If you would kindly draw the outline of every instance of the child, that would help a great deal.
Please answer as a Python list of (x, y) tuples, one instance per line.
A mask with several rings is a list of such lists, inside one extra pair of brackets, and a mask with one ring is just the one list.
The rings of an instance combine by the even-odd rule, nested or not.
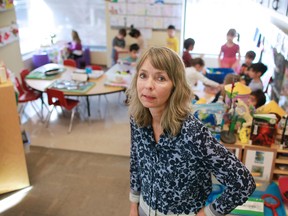
[(204, 84), (213, 87), (220, 87), (220, 84), (214, 81), (207, 78), (202, 74), (202, 70), (204, 69), (205, 64), (202, 58), (196, 58), (194, 60), (193, 58), (191, 64), (192, 66), (185, 69), (186, 71), (186, 75), (187, 81), (191, 88), (193, 88), (197, 82), (198, 81), (204, 82), (202, 83)]
[[(226, 75), (223, 82), (223, 86), (230, 84), (235, 83), (240, 81), (240, 76), (238, 74), (230, 73)], [(215, 96), (215, 97), (211, 103), (214, 103), (219, 101), (224, 102), (225, 102), (226, 93), (224, 88), (220, 90)]]
[(239, 71), (239, 73), (241, 77), (241, 82), (246, 85), (248, 86), (251, 80), (251, 79), (248, 74), (248, 70), (256, 56), (255, 52), (253, 51), (248, 51), (245, 56), (245, 61), (242, 65)]
[(189, 67), (193, 66), (191, 64), (192, 57), (190, 53), (194, 48), (195, 43), (194, 39), (190, 38), (189, 38), (184, 41), (184, 49), (185, 49), (182, 56), (183, 61), (185, 65), (185, 67)]
[[(222, 44), (218, 59), (219, 64), (221, 68), (231, 68), (235, 70), (236, 71), (240, 61), (240, 49), (239, 45), (234, 43), (233, 41), (237, 34), (235, 29), (229, 29), (229, 30), (227, 33), (227, 41), (223, 46)], [(238, 42), (239, 40), (239, 33), (238, 35)], [(238, 57), (237, 55), (238, 53)]]
[(175, 30), (176, 30), (174, 25), (169, 25), (167, 29), (168, 38), (166, 39), (167, 47), (173, 50), (177, 53), (179, 53), (179, 44), (178, 40), (175, 36)]
[(253, 108), (257, 109), (259, 107), (265, 104), (266, 102), (266, 98), (265, 94), (262, 90), (258, 89), (259, 90), (252, 91), (248, 100), (248, 104), (249, 106), (253, 106)]
[(140, 49), (139, 48), (139, 53), (142, 53), (143, 51), (146, 47), (146, 45), (141, 33), (137, 28), (136, 30), (132, 24), (131, 28), (131, 32), (130, 30), (129, 34), (131, 37), (136, 39)]
[(112, 65), (113, 65), (117, 62), (118, 58), (118, 53), (121, 52), (126, 52), (127, 50), (125, 48), (126, 44), (124, 39), (126, 36), (126, 29), (120, 29), (118, 32), (118, 33), (114, 38), (112, 42)]
[(263, 84), (261, 80), (261, 76), (267, 71), (267, 66), (262, 63), (259, 62), (259, 63), (252, 64), (249, 69), (248, 74), (251, 79), (249, 86), (250, 87), (252, 91), (254, 91), (258, 89), (263, 90)]
[(140, 48), (138, 44), (134, 43), (135, 44), (131, 44), (129, 48), (129, 56), (125, 58), (124, 58), (117, 62), (123, 62), (121, 63), (127, 64), (132, 66), (136, 66), (136, 63), (137, 61)]

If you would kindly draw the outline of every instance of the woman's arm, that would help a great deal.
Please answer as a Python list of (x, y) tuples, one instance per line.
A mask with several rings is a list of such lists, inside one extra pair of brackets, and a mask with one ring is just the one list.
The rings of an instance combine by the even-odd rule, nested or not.
[(136, 126), (135, 122), (134, 122), (131, 117), (130, 121), (131, 135), (131, 139), (130, 158), (130, 193), (129, 198), (132, 203), (139, 203), (141, 187), (140, 180), (140, 173), (138, 165), (138, 157), (137, 150), (138, 152), (137, 144), (134, 134), (137, 126)]
[(129, 216), (139, 216), (138, 207), (138, 203), (135, 203), (131, 202), (130, 207), (130, 211)]
[(206, 168), (211, 171), (218, 181), (226, 187), (223, 193), (209, 205), (205, 207), (205, 215), (225, 215), (229, 213), (239, 205), (243, 204), (253, 192), (256, 188), (254, 180), (251, 174), (247, 168), (239, 161), (235, 155), (228, 150), (213, 137), (206, 127), (202, 126), (201, 131), (201, 152), (203, 156), (203, 162)]

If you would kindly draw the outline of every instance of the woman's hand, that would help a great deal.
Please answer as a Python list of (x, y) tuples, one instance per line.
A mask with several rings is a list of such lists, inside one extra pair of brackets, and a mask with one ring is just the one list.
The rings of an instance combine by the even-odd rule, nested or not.
[(204, 208), (202, 208), (197, 214), (196, 216), (206, 216), (205, 211), (204, 213)]
[(138, 203), (135, 203), (131, 202), (130, 209), (130, 211), (129, 216), (139, 216), (138, 209)]

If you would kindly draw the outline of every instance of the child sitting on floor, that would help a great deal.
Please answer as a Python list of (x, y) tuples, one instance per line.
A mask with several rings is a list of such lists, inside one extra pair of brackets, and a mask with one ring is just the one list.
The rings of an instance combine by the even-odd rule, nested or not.
[(248, 100), (248, 104), (249, 106), (253, 106), (253, 108), (257, 109), (259, 107), (265, 104), (266, 102), (266, 97), (264, 92), (260, 89), (257, 90), (253, 91), (252, 91), (250, 95)]
[(258, 89), (263, 90), (263, 84), (261, 80), (261, 76), (267, 71), (267, 66), (260, 62), (258, 63), (252, 64), (249, 69), (249, 71), (248, 73), (250, 78), (252, 79), (249, 85), (249, 86), (253, 92), (254, 91)]

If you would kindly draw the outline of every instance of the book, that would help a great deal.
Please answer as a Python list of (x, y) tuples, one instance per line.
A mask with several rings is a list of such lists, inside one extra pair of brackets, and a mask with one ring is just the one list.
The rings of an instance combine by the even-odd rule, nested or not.
[(251, 144), (254, 145), (268, 146), (269, 148), (275, 141), (277, 116), (274, 114), (254, 114), (253, 116), (251, 132), (250, 136)]
[(247, 201), (242, 205), (235, 208), (229, 215), (240, 215), (245, 216), (243, 215), (256, 216), (264, 216), (264, 203), (263, 199), (257, 198), (249, 197)]

